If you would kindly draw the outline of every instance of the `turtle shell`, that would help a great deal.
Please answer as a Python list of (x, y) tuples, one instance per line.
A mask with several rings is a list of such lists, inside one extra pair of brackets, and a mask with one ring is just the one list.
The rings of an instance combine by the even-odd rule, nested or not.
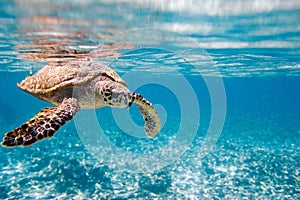
[(97, 77), (102, 76), (107, 77), (112, 80), (120, 83), (127, 87), (127, 84), (122, 80), (118, 74), (117, 74), (110, 68), (104, 64), (90, 60), (79, 60), (81, 61), (64, 62), (60, 62), (50, 63), (31, 76), (26, 77), (21, 83), (17, 84), (19, 88), (25, 91), (34, 95), (38, 95), (52, 93), (61, 89), (65, 87), (72, 87), (78, 85), (82, 85), (87, 83)]

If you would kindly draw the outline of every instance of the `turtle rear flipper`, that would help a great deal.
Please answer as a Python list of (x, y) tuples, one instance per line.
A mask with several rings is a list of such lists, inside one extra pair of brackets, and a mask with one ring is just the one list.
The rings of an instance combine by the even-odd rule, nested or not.
[(146, 132), (149, 137), (153, 137), (158, 133), (159, 133), (161, 126), (161, 122), (159, 116), (156, 111), (152, 104), (141, 95), (136, 93), (131, 93), (130, 98), (130, 105), (134, 102), (138, 107), (146, 123), (144, 127)]
[(6, 134), (2, 143), (3, 146), (10, 147), (18, 146), (22, 145), (27, 146), (45, 138), (49, 138), (53, 136), (56, 131), (68, 121), (72, 119), (74, 115), (78, 112), (80, 108), (79, 104), (77, 100), (73, 98), (63, 99), (63, 102), (57, 105), (58, 106), (48, 107), (42, 110), (31, 119), (19, 127), (12, 131), (7, 133)]

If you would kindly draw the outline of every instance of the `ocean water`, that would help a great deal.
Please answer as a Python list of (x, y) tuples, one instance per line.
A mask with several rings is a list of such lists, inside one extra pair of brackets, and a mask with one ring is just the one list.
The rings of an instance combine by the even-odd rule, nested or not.
[(16, 83), (45, 66), (48, 62), (65, 61), (71, 62), (89, 58), (106, 64), (116, 71), (128, 84), (130, 90), (139, 92), (155, 105), (162, 120), (162, 131), (152, 139), (146, 137), (143, 128), (143, 120), (136, 106), (126, 109), (108, 108), (82, 110), (68, 123), (61, 128), (50, 140), (46, 139), (28, 147), (7, 148), (0, 146), (0, 199), (300, 199), (300, 11), (300, 1), (172, 1), (120, 1), (76, 1), (72, 0), (40, 1), (5, 0), (0, 2), (0, 117), (1, 137), (29, 119), (45, 107), (53, 105), (36, 98), (18, 88)]

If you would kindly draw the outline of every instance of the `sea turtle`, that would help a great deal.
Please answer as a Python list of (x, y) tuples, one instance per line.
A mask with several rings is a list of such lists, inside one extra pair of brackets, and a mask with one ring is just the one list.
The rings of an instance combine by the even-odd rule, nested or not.
[(3, 146), (10, 147), (18, 146), (22, 145), (27, 146), (45, 138), (51, 138), (57, 130), (68, 121), (72, 119), (77, 112), (82, 109), (98, 108), (108, 106), (122, 108), (130, 107), (134, 103), (137, 105), (145, 121), (145, 131), (149, 137), (154, 137), (160, 131), (161, 121), (155, 109), (150, 102), (145, 99), (142, 95), (129, 91), (126, 82), (110, 68), (104, 64), (90, 59), (67, 62), (62, 62), (50, 63), (38, 71), (33, 75), (26, 77), (22, 82), (17, 84), (19, 88), (39, 98), (55, 105), (56, 106), (46, 108), (42, 110), (31, 119), (14, 130), (6, 134), (2, 143)]

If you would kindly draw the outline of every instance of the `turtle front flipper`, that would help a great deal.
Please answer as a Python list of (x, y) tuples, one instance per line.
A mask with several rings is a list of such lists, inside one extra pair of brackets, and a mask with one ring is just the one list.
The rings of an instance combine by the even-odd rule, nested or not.
[(152, 104), (141, 95), (136, 93), (131, 93), (130, 96), (130, 105), (133, 103), (137, 104), (138, 107), (146, 123), (144, 127), (146, 132), (148, 136), (153, 137), (158, 133), (159, 133), (161, 126), (161, 121), (158, 114)]
[(31, 119), (19, 127), (12, 131), (7, 133), (6, 134), (2, 143), (3, 146), (8, 147), (13, 147), (22, 145), (27, 146), (45, 138), (49, 138), (53, 136), (56, 131), (68, 121), (72, 119), (75, 114), (79, 111), (80, 107), (77, 99), (71, 98), (65, 98), (62, 103), (52, 107), (48, 107), (42, 110)]

